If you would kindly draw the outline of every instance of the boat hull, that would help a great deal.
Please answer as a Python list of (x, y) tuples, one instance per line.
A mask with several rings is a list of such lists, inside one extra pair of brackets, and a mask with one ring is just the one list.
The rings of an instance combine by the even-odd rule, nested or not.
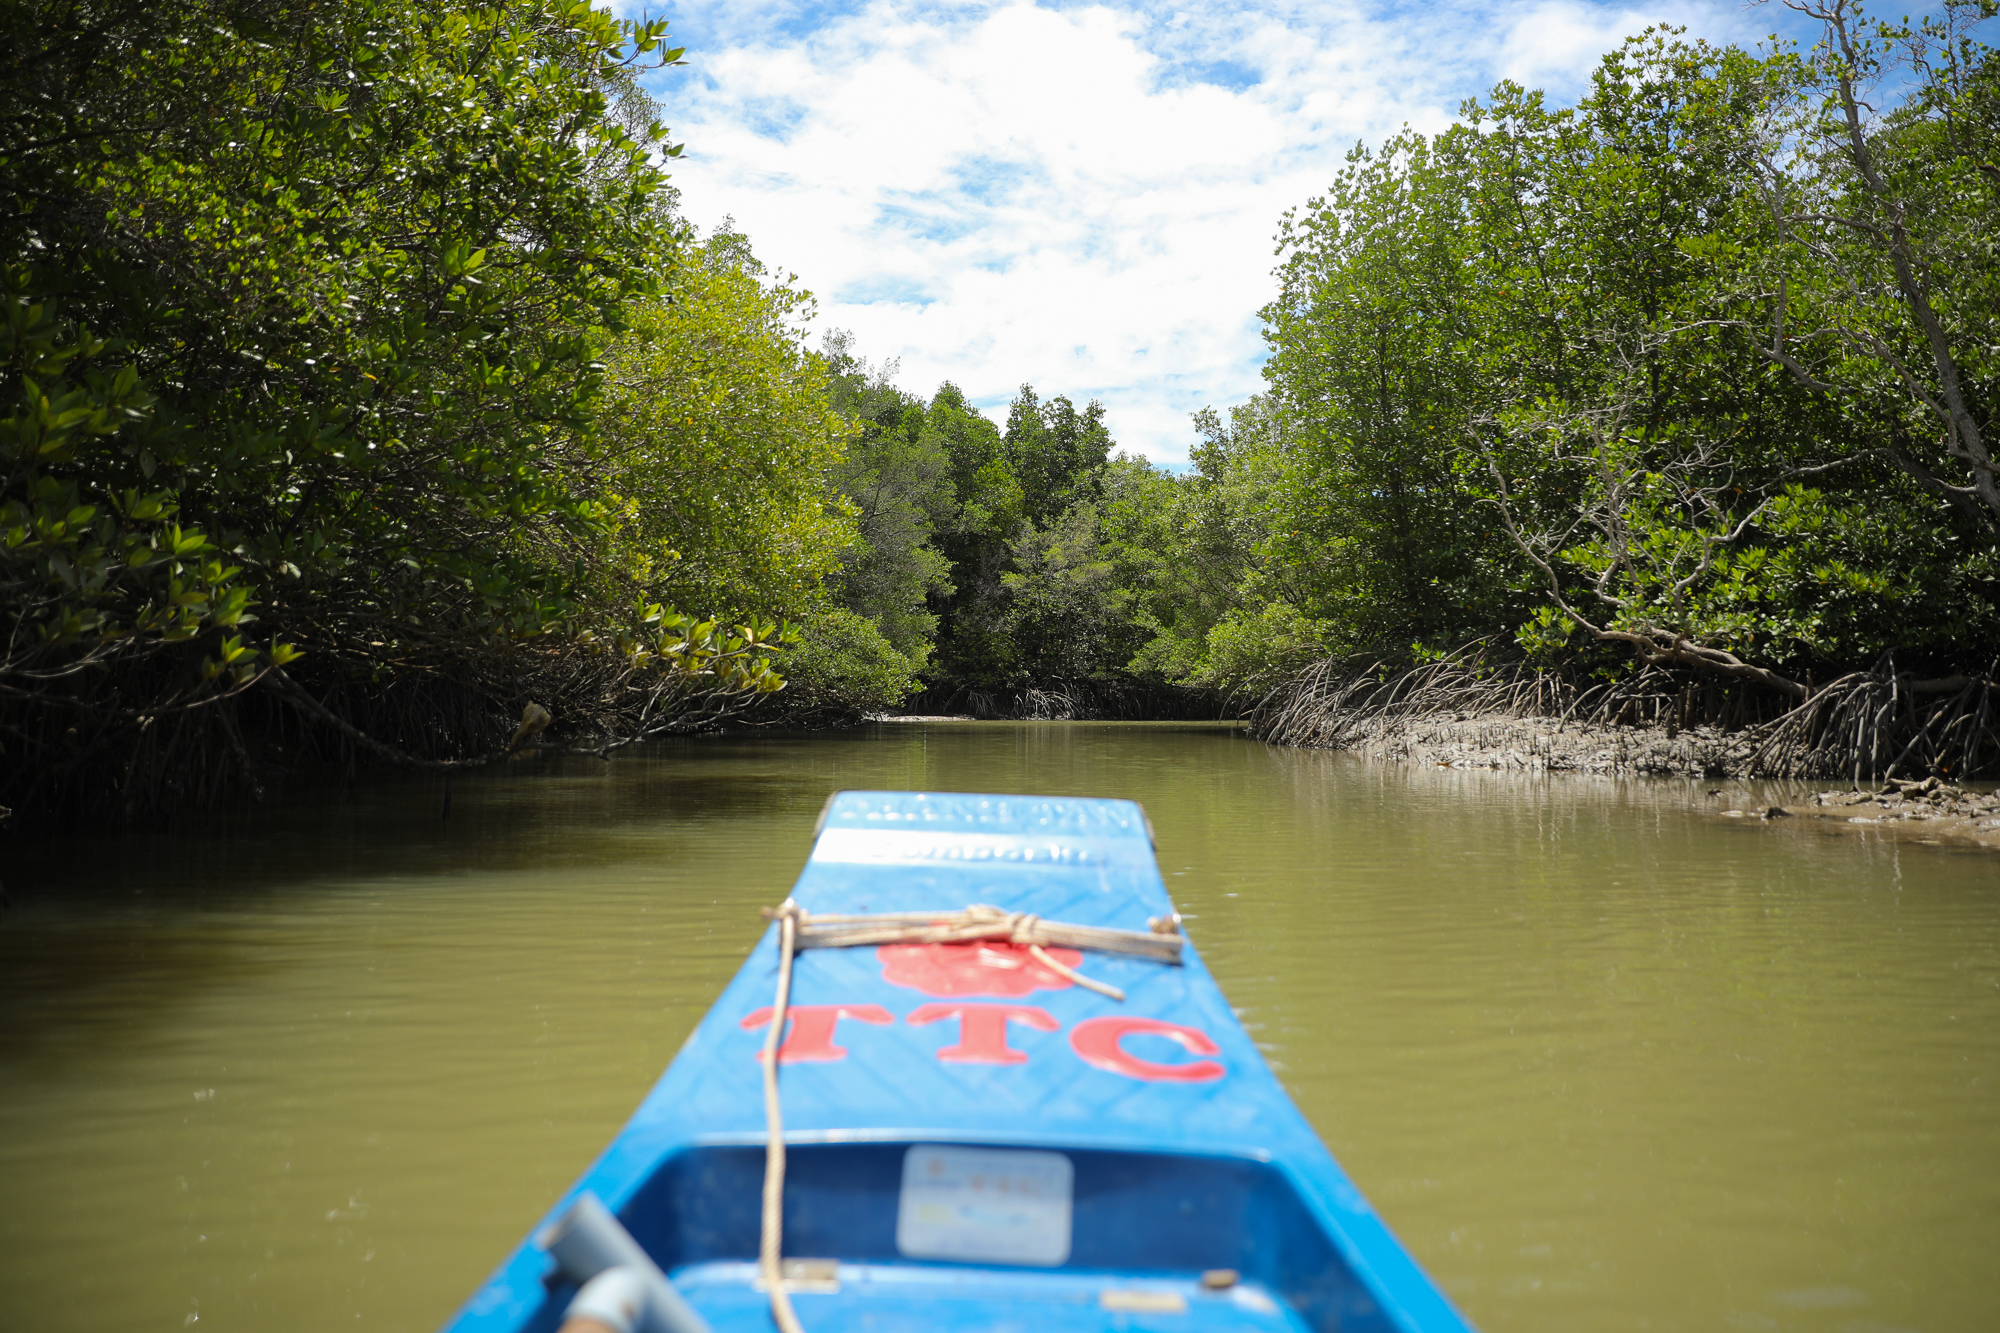
[[(1059, 960), (1125, 993), (1120, 1001), (1075, 985), (1016, 946), (892, 944), (801, 952), (779, 1067), (788, 1149), (783, 1234), (794, 1304), (808, 1333), (850, 1329), (1331, 1329), (1443, 1333), (1468, 1327), (1354, 1188), (1271, 1074), (1190, 943), (1178, 965), (1090, 951)], [(1144, 814), (1132, 802), (941, 794), (845, 792), (831, 801), (793, 898), (811, 914), (955, 911), (976, 902), (1074, 924), (1141, 930), (1174, 911), (1155, 863)], [(756, 1274), (765, 1139), (759, 1060), (779, 959), (769, 931), (630, 1122), (554, 1211), (587, 1189), (604, 1200), (715, 1330), (769, 1329), (770, 1317)], [(528, 1239), (447, 1325), (455, 1333), (554, 1329), (575, 1290)]]

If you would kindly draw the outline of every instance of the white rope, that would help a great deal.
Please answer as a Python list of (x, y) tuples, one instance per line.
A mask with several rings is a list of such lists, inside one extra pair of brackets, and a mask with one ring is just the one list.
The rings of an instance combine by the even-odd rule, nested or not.
[(781, 1255), (782, 1225), (782, 1199), (786, 1160), (777, 1074), (778, 1052), (785, 1028), (798, 917), (803, 914), (789, 898), (777, 910), (780, 955), (777, 988), (763, 1051), (763, 1086), (767, 1131), (767, 1157), (760, 1244), (760, 1268), (769, 1296), (773, 1318), (781, 1333), (803, 1333), (783, 1282)]
[(1146, 932), (1047, 921), (1032, 913), (1009, 912), (989, 905), (975, 904), (958, 911), (907, 912), (860, 915), (827, 914), (815, 915), (798, 910), (798, 948), (843, 947), (892, 943), (953, 943), (998, 939), (1026, 946), (1057, 946), (1147, 957), (1169, 963), (1179, 963), (1183, 944), (1177, 915), (1152, 919)]
[(1050, 956), (1039, 943), (1028, 945), (1030, 954), (1046, 967), (1075, 984), (1079, 985), (1120, 1002), (1124, 1002), (1125, 994), (1122, 989), (1096, 980), (1072, 969)]

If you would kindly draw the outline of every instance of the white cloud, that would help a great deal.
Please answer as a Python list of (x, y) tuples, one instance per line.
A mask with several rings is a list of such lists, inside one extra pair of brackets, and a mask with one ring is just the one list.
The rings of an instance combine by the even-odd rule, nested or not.
[(655, 79), (676, 138), (689, 146), (673, 170), (689, 217), (706, 226), (732, 216), (768, 264), (797, 273), (820, 300), (819, 328), (852, 328), (864, 356), (901, 359), (903, 387), (927, 395), (949, 378), (978, 402), (1001, 408), (1019, 384), (1105, 402), (1120, 445), (1167, 463), (1186, 458), (1190, 410), (1240, 401), (1261, 388), (1258, 308), (1272, 296), (1272, 238), (1281, 214), (1326, 186), (1356, 139), (1378, 140), (1404, 123), (1435, 130), (1501, 75), (1572, 98), (1601, 53), (1651, 22), (1674, 20), (1709, 38), (1744, 40), (1754, 31), (1738, 11), (1700, 2), (1649, 9), (1566, 1), (1428, 6), (1399, 12), (1350, 4), (1211, 5), (1197, 12), (1131, 5), (924, 5), (872, 0), (847, 8), (722, 0), (689, 0), (674, 16), (675, 42), (688, 42), (690, 66)]
[(1500, 74), (1527, 87), (1573, 85), (1626, 37), (1640, 33), (1650, 24), (1663, 21), (1643, 9), (1605, 7), (1574, 0), (1552, 0), (1524, 8), (1508, 29), (1496, 59)]

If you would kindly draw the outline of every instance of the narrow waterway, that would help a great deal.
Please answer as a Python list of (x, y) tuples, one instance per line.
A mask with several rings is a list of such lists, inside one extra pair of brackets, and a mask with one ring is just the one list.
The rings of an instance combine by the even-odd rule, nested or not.
[(1489, 1333), (1760, 1329), (1985, 1333), (2000, 1319), (2000, 857), (1821, 829), (1720, 820), (1699, 786), (1422, 770), (1264, 747), (1227, 728), (1156, 724), (893, 724), (833, 734), (676, 742), (605, 765), (579, 760), (460, 779), (447, 825), (436, 782), (398, 781), (284, 803), (200, 833), (0, 846), (13, 905), (0, 924), (0, 1328), (23, 1331), (428, 1329), (441, 1322), (617, 1129), (760, 932), (755, 907), (781, 899), (802, 862), (820, 803), (836, 788), (879, 787), (1128, 796), (1150, 810), (1163, 868), (1195, 940), (1293, 1094), (1360, 1186), (1456, 1300)]

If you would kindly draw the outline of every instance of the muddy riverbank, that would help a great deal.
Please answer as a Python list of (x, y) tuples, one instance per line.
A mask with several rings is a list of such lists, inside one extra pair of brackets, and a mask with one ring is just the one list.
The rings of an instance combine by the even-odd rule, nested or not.
[(1705, 779), (1720, 784), (1703, 793), (1715, 813), (1726, 818), (1817, 820), (1844, 830), (1869, 830), (1892, 837), (2000, 848), (2000, 792), (1964, 788), (1932, 778), (1919, 781), (1862, 779), (1856, 784), (1783, 784), (1794, 790), (1771, 802), (1768, 784), (1742, 785), (1756, 738), (1751, 731), (1704, 726), (1684, 728), (1588, 725), (1545, 718), (1443, 711), (1413, 718), (1382, 719), (1341, 749), (1369, 760), (1442, 768), (1616, 777), (1647, 776)]
[(1441, 711), (1412, 717), (1381, 718), (1360, 729), (1338, 748), (1367, 758), (1455, 768), (1577, 773), (1613, 776), (1647, 775), (1722, 778), (1740, 774), (1754, 744), (1749, 733), (1706, 726), (1678, 729), (1595, 725), (1544, 717)]

